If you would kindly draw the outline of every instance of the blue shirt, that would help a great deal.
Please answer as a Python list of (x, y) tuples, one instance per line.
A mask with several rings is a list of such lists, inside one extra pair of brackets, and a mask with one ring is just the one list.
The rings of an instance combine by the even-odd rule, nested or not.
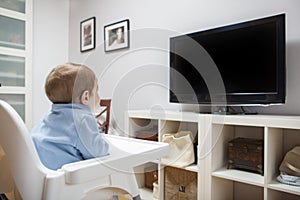
[(103, 156), (108, 154), (109, 147), (108, 143), (104, 140), (99, 132), (95, 117), (88, 106), (81, 104), (53, 104), (49, 113), (43, 117), (41, 121), (32, 129), (31, 134), (33, 141), (41, 161), (47, 168), (55, 170), (60, 168), (65, 164), (75, 162), (86, 159)]

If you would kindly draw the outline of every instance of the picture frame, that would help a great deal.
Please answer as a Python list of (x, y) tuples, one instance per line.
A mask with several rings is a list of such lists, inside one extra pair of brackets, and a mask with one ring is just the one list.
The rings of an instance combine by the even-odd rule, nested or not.
[(104, 26), (104, 48), (105, 52), (108, 52), (122, 49), (129, 48), (129, 19), (127, 19), (121, 21)]
[(96, 39), (95, 34), (96, 36), (96, 18), (94, 17), (92, 17), (85, 20), (80, 23), (80, 51), (83, 52), (94, 49), (95, 47)]

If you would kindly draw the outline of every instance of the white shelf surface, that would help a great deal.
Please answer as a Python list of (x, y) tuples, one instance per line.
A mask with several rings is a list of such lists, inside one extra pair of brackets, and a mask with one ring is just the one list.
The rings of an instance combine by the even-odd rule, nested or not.
[(14, 43), (12, 42), (0, 41), (0, 45), (3, 46), (11, 48), (24, 49), (25, 49), (25, 44)]
[(190, 165), (184, 168), (186, 170), (194, 172), (198, 172), (198, 166), (195, 164), (191, 164), (193, 165)]
[(300, 187), (296, 186), (289, 185), (285, 184), (283, 184), (274, 179), (275, 180), (273, 180), (268, 184), (268, 188), (275, 190), (276, 190), (289, 193), (297, 195), (300, 195)]
[(26, 14), (19, 12), (7, 9), (1, 7), (0, 10), (1, 15), (15, 19), (24, 20), (25, 20), (29, 17)]
[(0, 72), (0, 77), (6, 78), (21, 79), (25, 79), (25, 75), (20, 75), (15, 73), (9, 72)]
[(191, 112), (185, 112), (167, 111), (159, 111), (141, 110), (131, 110), (129, 111), (128, 112), (128, 117), (146, 119), (157, 119), (164, 120), (181, 121), (198, 122), (199, 120), (199, 114)]
[(9, 56), (10, 57), (5, 56), (1, 55), (3, 56), (0, 55), (0, 61), (5, 62), (3, 61), (8, 62), (21, 63), (25, 63), (25, 59), (26, 58), (20, 57), (13, 56), (15, 57)]
[(145, 188), (139, 188), (140, 194), (142, 200), (151, 200), (155, 199), (153, 197), (153, 191), (151, 189)]
[(225, 167), (222, 168), (212, 173), (212, 176), (230, 180), (248, 184), (264, 187), (264, 176), (255, 173), (243, 171), (241, 170), (232, 169), (228, 169)]
[(3, 84), (0, 88), (0, 94), (25, 94), (26, 91), (24, 87), (8, 86), (3, 86)]

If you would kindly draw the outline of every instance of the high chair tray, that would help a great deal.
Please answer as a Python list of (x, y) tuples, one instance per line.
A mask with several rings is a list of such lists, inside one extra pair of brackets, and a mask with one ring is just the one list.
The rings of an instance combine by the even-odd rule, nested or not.
[[(120, 136), (110, 135), (105, 134), (103, 136), (105, 140), (109, 143), (110, 147), (110, 154), (107, 156), (86, 160), (75, 163), (66, 164), (62, 168), (66, 173), (66, 181), (69, 183), (78, 183), (90, 180), (95, 179), (101, 176), (106, 176), (113, 173), (117, 171), (121, 171), (125, 173), (132, 172), (133, 167), (135, 167), (145, 163), (153, 161), (162, 157), (169, 153), (169, 145), (166, 143), (150, 141)], [(83, 164), (87, 167), (82, 168)]]

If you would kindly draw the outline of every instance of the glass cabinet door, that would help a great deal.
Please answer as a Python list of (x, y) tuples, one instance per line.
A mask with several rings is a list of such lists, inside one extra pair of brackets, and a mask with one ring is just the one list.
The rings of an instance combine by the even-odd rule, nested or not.
[(18, 12), (25, 13), (25, 0), (0, 0), (0, 7), (10, 10), (16, 11)]
[(0, 46), (24, 50), (25, 48), (25, 21), (4, 16), (0, 15)]
[(24, 87), (25, 85), (25, 58), (23, 57), (0, 54), (0, 81), (1, 87), (11, 86), (16, 87)]
[(25, 122), (25, 95), (23, 94), (0, 94), (0, 99), (5, 101), (11, 105), (18, 113)]

